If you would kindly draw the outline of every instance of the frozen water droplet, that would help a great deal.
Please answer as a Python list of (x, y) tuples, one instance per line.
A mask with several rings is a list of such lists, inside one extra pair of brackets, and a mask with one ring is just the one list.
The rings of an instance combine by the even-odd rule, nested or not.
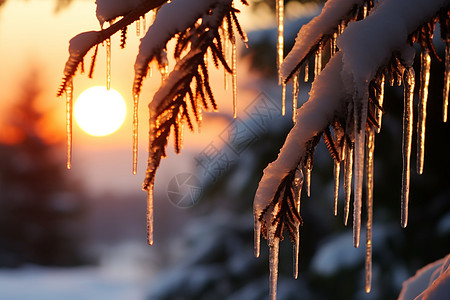
[(347, 226), (350, 207), (351, 193), (351, 187), (353, 171), (353, 145), (349, 142), (346, 147), (345, 163), (344, 174), (344, 187), (345, 195), (344, 218), (344, 222), (345, 226)]
[(403, 123), (402, 154), (403, 160), (402, 183), (401, 206), (401, 226), (406, 228), (408, 220), (408, 206), (409, 198), (410, 176), (410, 162), (412, 138), (413, 111), (412, 107), (414, 94), (415, 78), (414, 70), (412, 67), (408, 67), (404, 73), (404, 100)]
[(111, 86), (111, 40), (112, 39), (108, 38), (106, 40), (106, 87), (108, 91), (110, 90)]
[(132, 131), (133, 137), (133, 169), (132, 171), (134, 175), (137, 173), (137, 166), (138, 146), (138, 114), (139, 98), (139, 94), (135, 93), (133, 96), (133, 101), (134, 99), (133, 106), (133, 127)]
[(73, 117), (73, 80), (69, 79), (67, 83), (65, 91), (66, 95), (66, 141), (67, 163), (67, 169), (71, 169), (72, 149), (72, 127), (73, 121), (72, 123)]
[(277, 42), (277, 67), (279, 79), (279, 83), (280, 85), (282, 81), (281, 68), (280, 68), (283, 61), (284, 51), (284, 0), (279, 0), (276, 2), (277, 20), (277, 29), (278, 33)]
[(446, 41), (445, 46), (445, 70), (444, 79), (443, 100), (443, 122), (447, 122), (448, 108), (448, 102), (450, 86), (450, 41)]
[(305, 180), (307, 196), (310, 197), (311, 176), (312, 170), (312, 157), (310, 156), (308, 156), (306, 160), (304, 168), (305, 168)]
[(423, 173), (424, 160), (425, 144), (426, 119), (426, 115), (429, 83), (430, 75), (431, 57), (429, 51), (423, 50), (420, 57), (421, 63), (420, 79), (419, 98), (418, 110), (417, 131), (417, 162), (416, 166), (418, 175)]

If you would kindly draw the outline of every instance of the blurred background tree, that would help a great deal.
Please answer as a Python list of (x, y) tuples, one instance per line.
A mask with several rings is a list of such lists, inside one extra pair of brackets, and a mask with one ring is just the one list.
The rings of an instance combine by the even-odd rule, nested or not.
[(80, 223), (84, 210), (83, 197), (80, 184), (71, 177), (65, 175), (62, 140), (55, 137), (45, 126), (45, 115), (39, 111), (38, 97), (40, 92), (37, 72), (31, 72), (22, 84), (23, 88), (14, 105), (7, 114), (6, 122), (2, 126), (0, 144), (0, 267), (16, 267), (26, 263), (63, 266), (70, 265), (77, 265), (83, 262), (80, 243), (82, 235)]

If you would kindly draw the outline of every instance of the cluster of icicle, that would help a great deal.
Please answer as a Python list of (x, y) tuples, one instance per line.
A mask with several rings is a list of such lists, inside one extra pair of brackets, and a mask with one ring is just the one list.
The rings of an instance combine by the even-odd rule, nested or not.
[[(166, 156), (165, 151), (171, 131), (175, 136), (175, 149), (178, 153), (182, 147), (183, 127), (186, 123), (190, 130), (194, 130), (193, 117), (200, 128), (202, 117), (202, 110), (217, 108), (209, 81), (208, 66), (208, 56), (212, 57), (215, 67), (223, 66), (225, 73), (225, 86), (229, 85), (227, 74), (231, 74), (234, 112), (234, 118), (237, 114), (237, 79), (236, 64), (237, 56), (235, 30), (245, 43), (247, 37), (240, 26), (236, 15), (239, 11), (233, 7), (233, 0), (204, 0), (142, 1), (138, 0), (125, 2), (120, 0), (106, 1), (97, 0), (97, 17), (102, 28), (100, 31), (92, 31), (79, 34), (70, 41), (69, 52), (70, 56), (65, 66), (63, 80), (57, 94), (59, 96), (66, 95), (67, 160), (67, 168), (71, 167), (72, 139), (72, 117), (73, 77), (78, 69), (84, 70), (84, 58), (90, 50), (94, 48), (89, 76), (92, 77), (99, 44), (104, 44), (106, 48), (106, 88), (111, 88), (111, 35), (121, 31), (121, 48), (125, 47), (127, 27), (135, 21), (137, 36), (141, 34), (142, 26), (146, 32), (141, 41), (135, 64), (135, 76), (132, 89), (133, 99), (133, 163), (132, 171), (135, 175), (137, 171), (138, 127), (138, 112), (139, 98), (144, 78), (148, 75), (152, 75), (151, 63), (155, 62), (161, 73), (162, 83), (149, 105), (150, 123), (148, 165), (142, 189), (148, 192), (147, 203), (148, 244), (153, 244), (153, 190), (156, 171), (162, 158)], [(176, 61), (174, 68), (169, 72), (167, 44), (175, 36), (177, 41), (173, 55)], [(157, 12), (151, 24), (147, 29), (145, 15), (150, 12)], [(104, 23), (109, 23), (109, 27), (103, 29)], [(243, 4), (248, 5), (245, 0), (240, 0)]]
[[(364, 176), (366, 187), (366, 293), (371, 291), (372, 264), (373, 164), (375, 140), (375, 133), (379, 133), (382, 119), (385, 83), (404, 85), (404, 102), (402, 148), (403, 163), (401, 201), (401, 227), (407, 226), (410, 173), (410, 162), (413, 126), (413, 103), (415, 83), (415, 73), (413, 67), (415, 51), (412, 45), (417, 42), (421, 47), (419, 94), (417, 129), (417, 173), (423, 173), (426, 109), (427, 103), (431, 56), (439, 60), (432, 42), (435, 25), (439, 21), (441, 36), (445, 44), (445, 69), (443, 99), (443, 120), (447, 120), (448, 96), (450, 85), (450, 28), (449, 1), (441, 0), (426, 1), (414, 0), (406, 1), (386, 0), (375, 3), (370, 0), (328, 0), (320, 15), (300, 29), (294, 47), (284, 60), (282, 46), (277, 47), (278, 61), (282, 60), (279, 73), (282, 86), (291, 81), (293, 85), (293, 116), (294, 124), (277, 159), (266, 168), (255, 197), (254, 206), (255, 238), (255, 255), (259, 257), (261, 233), (267, 240), (269, 248), (270, 280), (270, 299), (276, 299), (277, 288), (279, 243), (286, 230), (292, 242), (294, 250), (294, 277), (298, 277), (298, 261), (301, 218), (300, 213), (300, 195), (304, 182), (308, 198), (310, 194), (310, 183), (315, 148), (322, 137), (334, 161), (334, 215), (338, 213), (338, 197), (340, 174), (343, 167), (344, 209), (344, 222), (347, 226), (350, 209), (352, 179), (354, 184), (353, 217), (353, 245), (359, 248)], [(314, 61), (314, 77), (309, 100), (297, 110), (298, 81), (301, 74), (308, 80), (310, 59)], [(278, 20), (282, 20), (283, 0), (277, 4)], [(283, 25), (280, 21), (278, 42), (282, 41)], [(322, 63), (329, 59), (323, 71)]]

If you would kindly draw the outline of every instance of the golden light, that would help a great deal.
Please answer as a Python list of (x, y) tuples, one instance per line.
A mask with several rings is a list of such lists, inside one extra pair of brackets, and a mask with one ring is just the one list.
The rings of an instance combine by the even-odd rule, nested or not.
[(108, 90), (103, 86), (97, 86), (86, 89), (77, 99), (74, 108), (74, 115), (76, 122), (82, 130), (91, 135), (98, 136), (104, 136), (114, 132), (120, 128), (124, 121), (126, 113), (126, 104), (121, 94), (113, 89)]

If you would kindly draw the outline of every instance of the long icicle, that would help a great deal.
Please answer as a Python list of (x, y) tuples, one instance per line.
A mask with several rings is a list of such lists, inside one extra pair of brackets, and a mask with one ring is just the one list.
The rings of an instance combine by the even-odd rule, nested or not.
[(282, 84), (282, 109), (281, 107), (282, 116), (286, 115), (285, 114), (286, 106), (286, 85), (283, 81)]
[(153, 209), (154, 203), (153, 205), (154, 195), (154, 188), (153, 183), (147, 187), (147, 240), (149, 245), (152, 245), (153, 243)]
[(430, 75), (431, 56), (428, 50), (423, 50), (420, 57), (421, 61), (420, 81), (419, 96), (418, 112), (417, 129), (417, 163), (416, 165), (418, 174), (422, 174), (424, 165), (425, 142), (426, 122), (428, 91)]
[(334, 189), (334, 215), (337, 216), (338, 212), (338, 203), (339, 189), (339, 185), (340, 167), (340, 163), (338, 160), (334, 160), (334, 184), (335, 182)]
[(319, 42), (318, 48), (315, 53), (315, 57), (314, 74), (314, 80), (317, 78), (320, 73), (322, 69), (322, 57), (323, 47), (322, 42)]
[(279, 80), (279, 84), (281, 84), (282, 80), (281, 69), (281, 65), (283, 61), (284, 51), (284, 0), (277, 0), (276, 4), (277, 18), (277, 27), (278, 31), (277, 44), (277, 67)]
[(72, 151), (72, 127), (73, 121), (72, 123), (73, 117), (73, 80), (69, 79), (67, 83), (66, 90), (65, 89), (66, 97), (66, 141), (67, 163), (67, 169), (71, 169)]
[(292, 93), (293, 97), (292, 105), (293, 105), (292, 119), (294, 124), (295, 124), (297, 107), (299, 88), (298, 75), (295, 75), (293, 78), (293, 89)]
[(257, 213), (255, 211), (254, 216), (254, 254), (257, 259), (260, 255), (260, 250), (261, 232), (261, 223), (259, 222)]
[(277, 296), (277, 288), (278, 270), (279, 248), (279, 238), (277, 237), (273, 237), (271, 242), (269, 246), (269, 265), (270, 271), (269, 288), (270, 300), (276, 300)]
[(138, 148), (138, 114), (139, 98), (139, 94), (135, 93), (133, 96), (133, 120), (132, 127), (133, 147), (133, 167), (132, 172), (135, 176), (137, 172), (137, 168)]
[(447, 122), (448, 110), (448, 102), (450, 87), (450, 41), (446, 41), (445, 46), (445, 70), (444, 79), (443, 100), (443, 122)]
[(367, 141), (366, 148), (367, 146), (366, 161), (366, 201), (367, 211), (366, 234), (366, 246), (365, 269), (365, 289), (366, 293), (369, 293), (371, 289), (372, 275), (372, 235), (373, 213), (373, 173), (374, 169), (373, 166), (375, 139), (375, 133), (373, 128), (367, 129)]
[(353, 226), (353, 243), (355, 248), (359, 247), (360, 239), (361, 217), (362, 197), (364, 170), (365, 135), (365, 131), (367, 119), (368, 99), (368, 92), (366, 89), (362, 95), (357, 95), (354, 107), (355, 144), (354, 147), (354, 195)]
[(106, 87), (108, 91), (110, 90), (111, 86), (111, 38), (107, 38), (106, 41)]
[(413, 114), (413, 108), (412, 110), (413, 103), (415, 80), (414, 68), (408, 67), (404, 73), (404, 101), (403, 122), (402, 155), (403, 166), (402, 175), (401, 211), (401, 225), (403, 228), (407, 226), (408, 218), (409, 186), (410, 188), (410, 162), (412, 138)]
[(237, 51), (236, 42), (234, 38), (231, 42), (232, 48), (232, 80), (233, 100), (233, 118), (237, 118)]
[(308, 82), (309, 80), (309, 62), (307, 59), (304, 64), (304, 82)]
[[(384, 106), (383, 105), (384, 99), (385, 79), (385, 75), (383, 74), (381, 75), (380, 84), (380, 92), (377, 98), (378, 98), (378, 102), (380, 107)], [(378, 123), (380, 127), (376, 129), (378, 134), (379, 132), (380, 134), (382, 119), (382, 114), (383, 114), (382, 110), (377, 108), (377, 123)]]
[[(300, 224), (299, 222), (296, 226), (295, 240), (293, 246), (293, 275), (296, 280), (298, 278), (299, 270), (299, 259), (300, 237)], [(296, 208), (299, 215), (300, 215), (301, 189), (302, 191), (303, 181), (304, 179), (302, 170), (299, 167), (296, 171), (294, 181), (295, 192), (296, 202)]]
[(350, 142), (346, 146), (345, 164), (344, 173), (344, 187), (345, 195), (344, 218), (344, 222), (345, 226), (347, 226), (350, 207), (351, 193), (351, 186), (353, 171), (353, 146)]

